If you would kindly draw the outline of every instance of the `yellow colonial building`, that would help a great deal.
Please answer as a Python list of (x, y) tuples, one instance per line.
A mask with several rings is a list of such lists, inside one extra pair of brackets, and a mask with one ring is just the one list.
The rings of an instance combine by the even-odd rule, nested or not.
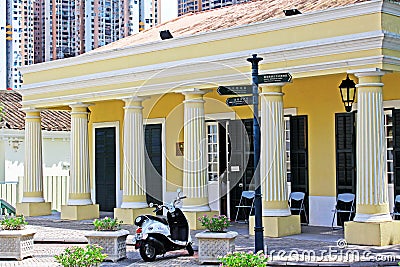
[[(182, 205), (193, 228), (197, 227), (196, 218), (199, 214), (220, 212), (234, 218), (242, 190), (253, 190), (252, 106), (229, 107), (225, 104), (227, 97), (217, 94), (218, 85), (251, 85), (251, 65), (245, 60), (254, 53), (263, 58), (260, 64), (260, 73), (289, 73), (293, 76), (292, 83), (260, 84), (261, 159), (260, 164), (264, 224), (266, 235), (279, 236), (298, 232), (300, 228), (299, 216), (291, 216), (288, 204), (288, 191), (305, 192), (309, 224), (330, 226), (337, 195), (346, 192), (356, 194), (356, 214), (353, 222), (345, 223), (345, 237), (349, 243), (381, 245), (400, 242), (400, 225), (390, 217), (394, 195), (400, 194), (400, 72), (400, 4), (396, 1), (329, 0), (293, 1), (253, 1), (252, 2), (184, 16), (77, 57), (23, 67), (24, 86), (21, 90), (26, 119), (26, 145), (24, 198), (17, 208), (20, 213), (32, 216), (50, 213), (50, 205), (44, 202), (41, 169), (41, 110), (67, 110), (71, 111), (71, 173), (68, 204), (62, 207), (61, 217), (67, 219), (86, 219), (98, 217), (99, 211), (115, 211), (115, 215), (130, 224), (137, 214), (150, 211), (147, 203), (172, 200), (178, 187), (188, 196)], [(340, 82), (348, 77), (356, 82), (357, 96), (352, 112), (345, 112), (339, 89)], [(173, 35), (161, 38), (158, 32), (167, 30)], [(283, 10), (299, 10), (293, 16)]]

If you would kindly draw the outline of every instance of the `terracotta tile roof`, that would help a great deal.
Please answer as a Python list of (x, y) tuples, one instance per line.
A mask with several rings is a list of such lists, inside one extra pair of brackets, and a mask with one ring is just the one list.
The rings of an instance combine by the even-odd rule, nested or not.
[(154, 41), (162, 41), (159, 36), (159, 31), (169, 29), (174, 38), (184, 36), (225, 29), (237, 26), (261, 22), (271, 18), (285, 17), (283, 10), (296, 8), (303, 13), (348, 5), (368, 1), (366, 0), (257, 0), (259, 1), (248, 2), (217, 9), (197, 13), (187, 14), (144, 31), (127, 37), (102, 47), (96, 49), (87, 53), (92, 53), (116, 49)]
[[(10, 129), (23, 130), (25, 125), (25, 113), (19, 109), (23, 106), (21, 106), (22, 97), (18, 92), (12, 91), (0, 90), (0, 101), (4, 108), (4, 115), (2, 120), (0, 124), (2, 129)], [(69, 112), (65, 111), (59, 111), (45, 110), (41, 112), (42, 121), (41, 125), (43, 130), (52, 131), (70, 131), (70, 121), (71, 121)]]

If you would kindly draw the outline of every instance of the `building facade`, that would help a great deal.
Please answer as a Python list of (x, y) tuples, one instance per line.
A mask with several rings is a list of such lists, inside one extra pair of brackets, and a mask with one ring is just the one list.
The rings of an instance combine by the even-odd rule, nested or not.
[[(395, 195), (400, 195), (400, 178), (397, 150), (398, 129), (397, 111), (400, 107), (399, 80), (400, 60), (399, 41), (400, 6), (397, 2), (382, 0), (367, 1), (353, 0), (332, 1), (314, 0), (298, 5), (301, 15), (286, 17), (281, 12), (289, 7), (280, 1), (258, 1), (183, 17), (169, 23), (124, 39), (114, 44), (68, 60), (44, 63), (24, 68), (23, 106), (30, 109), (26, 121), (34, 126), (40, 122), (39, 109), (68, 109), (71, 113), (71, 184), (68, 204), (62, 208), (61, 218), (78, 219), (98, 216), (98, 210), (113, 210), (118, 218), (130, 224), (135, 215), (144, 211), (150, 201), (170, 201), (179, 187), (189, 197), (184, 200), (183, 207), (193, 228), (197, 228), (196, 217), (209, 211), (233, 215), (242, 191), (254, 189), (252, 154), (252, 110), (249, 106), (227, 107), (227, 96), (219, 95), (216, 88), (220, 85), (250, 85), (250, 65), (246, 59), (254, 53), (263, 58), (260, 64), (260, 73), (289, 73), (294, 77), (291, 83), (273, 83), (260, 85), (261, 160), (260, 165), (264, 225), (274, 223), (279, 229), (300, 228), (298, 216), (290, 214), (287, 191), (305, 192), (310, 225), (330, 225), (338, 193), (347, 192), (356, 194), (356, 211), (354, 222), (345, 223), (345, 238), (350, 244), (381, 245), (400, 242), (398, 221), (391, 220), (389, 182)], [(34, 211), (36, 206), (44, 205), (39, 176), (25, 176), (26, 182), (37, 186), (24, 189), (25, 198), (21, 204), (27, 212)], [(338, 86), (347, 75), (357, 84), (356, 112), (345, 113)], [(174, 38), (162, 41), (155, 32), (164, 27), (171, 28)], [(230, 8), (248, 14), (253, 16), (237, 18)], [(39, 131), (33, 126), (27, 133), (40, 139)], [(194, 27), (186, 28), (187, 21), (195, 17), (198, 22)], [(290, 164), (290, 189), (287, 185), (287, 164)], [(36, 154), (38, 147), (33, 145), (26, 148)], [(280, 232), (271, 233), (268, 227), (265, 234), (272, 236)]]
[(0, 22), (0, 34), (6, 38), (0, 38), (0, 59), (2, 63), (0, 66), (0, 87), (2, 90), (11, 89), (19, 89), (22, 83), (21, 75), (17, 68), (26, 65), (33, 64), (34, 57), (33, 50), (33, 8), (31, 0), (20, 1), (12, 0), (7, 0), (0, 3), (0, 11), (1, 15)]

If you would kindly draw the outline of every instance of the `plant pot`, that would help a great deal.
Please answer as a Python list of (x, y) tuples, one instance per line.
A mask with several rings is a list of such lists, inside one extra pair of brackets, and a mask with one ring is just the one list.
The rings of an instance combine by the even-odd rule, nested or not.
[(22, 230), (4, 230), (0, 231), (0, 258), (11, 258), (21, 260), (26, 257), (33, 256), (34, 250), (33, 243), (34, 245), (33, 238), (36, 231), (31, 229), (24, 229)]
[(117, 231), (90, 231), (85, 234), (85, 236), (88, 240), (88, 243), (92, 245), (97, 245), (102, 247), (103, 249), (102, 253), (108, 254), (105, 260), (109, 260), (115, 262), (121, 259), (126, 258), (126, 239), (129, 233), (127, 230), (119, 230)]
[(223, 233), (217, 232), (212, 232), (207, 231), (196, 234), (195, 236), (198, 240), (198, 259), (200, 263), (208, 262), (212, 262), (216, 263), (220, 262), (218, 257), (222, 257), (231, 252), (235, 251), (235, 239), (238, 234), (237, 232), (231, 231)]

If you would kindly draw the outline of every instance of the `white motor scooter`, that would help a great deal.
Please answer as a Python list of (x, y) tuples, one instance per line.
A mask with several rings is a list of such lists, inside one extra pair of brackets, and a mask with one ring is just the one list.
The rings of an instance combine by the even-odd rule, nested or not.
[(150, 207), (154, 206), (157, 208), (152, 212), (157, 212), (163, 210), (164, 207), (167, 212), (166, 218), (163, 216), (141, 215), (136, 218), (134, 223), (137, 227), (135, 239), (136, 241), (135, 248), (139, 250), (141, 256), (144, 261), (154, 261), (157, 255), (162, 255), (169, 251), (182, 249), (186, 249), (191, 257), (194, 253), (193, 250), (188, 222), (184, 214), (178, 206), (182, 199), (187, 198), (184, 196), (180, 196), (181, 191), (178, 191), (178, 196), (172, 203), (163, 205), (150, 204)]

